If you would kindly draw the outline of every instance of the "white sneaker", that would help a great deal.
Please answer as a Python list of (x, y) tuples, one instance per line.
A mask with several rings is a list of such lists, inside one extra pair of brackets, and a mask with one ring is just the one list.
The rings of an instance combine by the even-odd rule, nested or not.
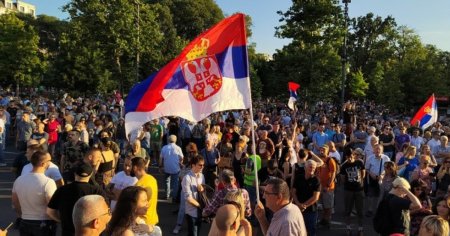
[(178, 234), (179, 233), (181, 229), (181, 225), (176, 225), (176, 226), (173, 231), (173, 234)]

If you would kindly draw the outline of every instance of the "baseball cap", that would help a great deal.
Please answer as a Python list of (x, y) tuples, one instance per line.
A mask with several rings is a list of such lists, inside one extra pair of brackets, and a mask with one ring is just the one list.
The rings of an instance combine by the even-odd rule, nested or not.
[(80, 163), (82, 164), (77, 165), (75, 170), (75, 174), (78, 176), (83, 177), (88, 177), (92, 174), (93, 170), (91, 166), (90, 165), (85, 163)]

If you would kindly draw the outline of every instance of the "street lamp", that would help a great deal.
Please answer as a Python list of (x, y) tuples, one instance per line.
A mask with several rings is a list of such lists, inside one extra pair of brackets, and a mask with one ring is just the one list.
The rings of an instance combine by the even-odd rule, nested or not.
[[(344, 105), (345, 97), (345, 85), (347, 78), (347, 64), (348, 60), (347, 55), (347, 44), (348, 24), (348, 4), (352, 1), (350, 0), (341, 0), (344, 4), (344, 21), (345, 31), (343, 45), (342, 59), (341, 57), (342, 63), (342, 78), (341, 103), (342, 107)], [(341, 118), (343, 118), (343, 111), (341, 108)]]
[(139, 51), (140, 35), (140, 0), (136, 0), (137, 8), (137, 35), (136, 52), (136, 83), (139, 82), (139, 73), (140, 55)]

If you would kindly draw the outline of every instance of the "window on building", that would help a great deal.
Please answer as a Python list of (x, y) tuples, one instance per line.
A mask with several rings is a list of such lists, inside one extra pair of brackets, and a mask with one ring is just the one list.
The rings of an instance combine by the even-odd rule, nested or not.
[(25, 8), (22, 6), (20, 6), (20, 12), (25, 12)]
[(12, 4), (9, 2), (6, 3), (6, 8), (12, 9)]
[(34, 10), (30, 9), (30, 14), (34, 16), (35, 12)]

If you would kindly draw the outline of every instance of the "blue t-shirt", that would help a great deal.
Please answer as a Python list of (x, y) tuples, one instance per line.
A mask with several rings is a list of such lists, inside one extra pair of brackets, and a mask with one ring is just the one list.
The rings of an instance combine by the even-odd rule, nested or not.
[(409, 180), (410, 174), (418, 165), (419, 167), (419, 159), (416, 157), (415, 157), (412, 159), (408, 159), (405, 157), (401, 157), (401, 158), (398, 163), (399, 166), (404, 164), (406, 160), (407, 162), (408, 160), (408, 165), (406, 165), (405, 170), (401, 176), (402, 177), (408, 180)]

